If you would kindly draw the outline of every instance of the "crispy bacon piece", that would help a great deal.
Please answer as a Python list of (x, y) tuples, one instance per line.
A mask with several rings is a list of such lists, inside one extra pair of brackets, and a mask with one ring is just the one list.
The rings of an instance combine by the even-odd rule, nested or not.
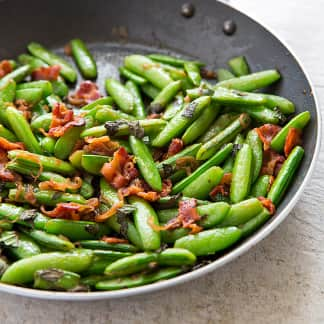
[(225, 173), (220, 183), (212, 189), (212, 190), (209, 194), (211, 198), (213, 198), (217, 196), (219, 194), (222, 196), (226, 197), (229, 196), (230, 190), (230, 186), (232, 178), (232, 173)]
[(44, 206), (41, 206), (41, 211), (46, 215), (52, 218), (60, 218), (76, 220), (80, 220), (83, 215), (89, 214), (95, 211), (99, 204), (99, 200), (96, 198), (92, 198), (87, 201), (87, 205), (84, 205), (72, 202), (68, 203), (58, 203), (54, 209), (50, 211), (45, 210)]
[(63, 135), (69, 129), (75, 126), (75, 127), (79, 127), (84, 125), (85, 124), (85, 120), (81, 117), (75, 117), (73, 111), (74, 110), (67, 109), (67, 107), (62, 103), (57, 103), (54, 107), (52, 113), (52, 120), (50, 126), (49, 132), (47, 134), (48, 136), (59, 137)]
[(119, 189), (128, 185), (131, 180), (135, 179), (138, 175), (138, 171), (134, 164), (133, 158), (129, 155), (124, 147), (120, 147), (116, 152), (115, 150), (112, 161), (104, 164), (101, 170), (101, 172), (105, 178), (114, 188)]
[(185, 200), (179, 202), (179, 212), (178, 216), (170, 221), (165, 225), (164, 230), (176, 229), (177, 228), (181, 227), (191, 229), (191, 234), (194, 234), (199, 232), (203, 229), (195, 223), (201, 219), (200, 214), (199, 216), (196, 206), (197, 208), (197, 200), (193, 198)]
[(148, 119), (157, 119), (161, 118), (162, 114), (157, 113), (153, 113), (149, 115), (145, 118)]
[(168, 195), (172, 190), (172, 181), (169, 179), (165, 179), (167, 180), (163, 180), (162, 185), (162, 191), (160, 193), (160, 197), (164, 197)]
[(74, 94), (68, 96), (68, 101), (73, 105), (81, 107), (95, 100), (100, 98), (101, 96), (98, 89), (98, 86), (94, 83), (90, 81), (85, 81), (80, 84), (78, 89), (77, 90)]
[(113, 244), (126, 243), (127, 245), (128, 241), (128, 240), (120, 238), (115, 237), (111, 237), (103, 236), (100, 240), (110, 244)]
[(42, 67), (36, 68), (32, 73), (32, 79), (35, 80), (41, 80), (56, 81), (58, 78), (61, 68), (59, 65), (52, 65), (54, 66)]
[(264, 146), (264, 150), (266, 150), (270, 148), (270, 144), (272, 140), (277, 134), (281, 129), (281, 127), (276, 125), (270, 124), (265, 124), (260, 127), (255, 129)]
[(216, 72), (212, 70), (209, 70), (205, 68), (201, 68), (200, 70), (201, 76), (205, 79), (215, 79), (217, 76)]
[(278, 174), (279, 171), (282, 165), (285, 160), (284, 156), (281, 155), (275, 151), (271, 149), (268, 149), (264, 151), (263, 158), (263, 162), (261, 170), (261, 174), (264, 175), (273, 175), (271, 176)]
[(124, 197), (135, 195), (144, 199), (152, 202), (158, 200), (160, 196), (157, 192), (153, 191), (149, 191), (149, 187), (148, 186), (144, 181), (139, 179), (135, 179), (128, 187), (120, 189), (120, 194)]
[(181, 170), (182, 169), (186, 171), (187, 175), (190, 175), (199, 165), (199, 163), (194, 157), (190, 156), (183, 156), (185, 157), (178, 158), (176, 161), (176, 168), (177, 170)]
[(168, 149), (167, 153), (166, 158), (170, 157), (180, 152), (182, 149), (184, 145), (183, 141), (181, 139), (175, 138), (171, 140), (171, 142), (168, 148)]
[(123, 207), (124, 203), (123, 196), (121, 200), (120, 198), (120, 201), (112, 205), (112, 206), (109, 210), (102, 214), (98, 215), (95, 216), (95, 221), (98, 222), (103, 222), (107, 220), (109, 218), (115, 215), (117, 212), (119, 208)]
[(101, 155), (106, 155), (111, 156), (119, 147), (119, 143), (111, 140), (109, 136), (101, 136), (103, 137), (93, 138), (89, 137), (85, 138), (85, 140), (87, 144), (83, 148), (87, 153)]
[(67, 179), (67, 181), (63, 183), (60, 183), (53, 180), (45, 181), (39, 183), (39, 185), (38, 185), (41, 190), (55, 190), (64, 192), (68, 189), (73, 190), (79, 189), (82, 185), (82, 179), (79, 177), (75, 177), (72, 181), (69, 179)]
[(20, 142), (13, 143), (2, 137), (0, 137), (0, 149), (5, 151), (14, 150), (24, 150), (25, 148), (24, 144)]
[(11, 63), (7, 60), (2, 60), (0, 63), (0, 78), (1, 78), (10, 73), (11, 71), (12, 73), (12, 68)]
[(270, 199), (260, 196), (260, 197), (256, 198), (262, 203), (263, 207), (267, 208), (270, 213), (270, 215), (273, 215), (275, 213), (276, 209), (275, 205), (273, 203)]
[(25, 100), (20, 99), (15, 101), (15, 106), (17, 110), (21, 111), (26, 120), (30, 120), (32, 116), (32, 114), (31, 110), (32, 106), (28, 104)]
[(294, 128), (289, 128), (289, 130), (285, 141), (284, 150), (285, 156), (287, 157), (295, 146), (303, 144), (302, 143), (302, 136), (301, 138), (302, 133), (301, 130)]

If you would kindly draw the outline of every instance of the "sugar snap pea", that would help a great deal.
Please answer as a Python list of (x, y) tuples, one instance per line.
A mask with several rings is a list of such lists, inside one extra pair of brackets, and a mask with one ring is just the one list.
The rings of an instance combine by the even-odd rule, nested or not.
[(137, 247), (133, 245), (125, 243), (109, 243), (102, 240), (101, 241), (95, 240), (82, 240), (78, 243), (84, 248), (91, 249), (110, 250), (123, 252), (127, 252), (134, 253), (138, 251)]
[(17, 137), (8, 129), (1, 124), (0, 125), (0, 137), (2, 137), (6, 139), (11, 142), (17, 142)]
[(38, 58), (28, 54), (22, 54), (18, 56), (18, 60), (20, 64), (25, 65), (30, 65), (32, 70), (34, 70), (40, 67), (48, 67), (48, 64)]
[(185, 63), (190, 62), (191, 62), (199, 66), (204, 66), (204, 63), (203, 63), (199, 61), (190, 61), (181, 59), (173, 56), (158, 54), (151, 54), (147, 56), (155, 61), (172, 65), (179, 67), (183, 67)]
[(139, 119), (143, 119), (147, 116), (145, 108), (141, 95), (140, 90), (137, 84), (131, 80), (128, 80), (125, 85), (126, 87), (132, 95), (134, 99), (134, 115)]
[(93, 79), (97, 77), (97, 67), (95, 61), (90, 52), (83, 41), (79, 39), (74, 39), (70, 41), (72, 55), (78, 66), (83, 76), (88, 79)]
[(166, 266), (176, 266), (193, 265), (196, 261), (196, 256), (188, 250), (180, 248), (168, 248), (160, 253), (158, 256), (158, 260), (157, 261), (159, 265)]
[(262, 208), (264, 209), (258, 214), (254, 217), (241, 226), (242, 234), (242, 238), (245, 238), (253, 233), (260, 227), (270, 218), (270, 214), (268, 210), (266, 208)]
[(52, 94), (53, 92), (53, 88), (52, 83), (46, 80), (40, 80), (36, 81), (27, 82), (19, 84), (18, 83), (17, 90), (28, 89), (40, 89), (42, 90), (42, 94), (44, 98)]
[(16, 91), (16, 100), (23, 100), (27, 102), (29, 104), (34, 105), (36, 104), (42, 99), (43, 95), (43, 90), (39, 88), (28, 88), (26, 89), (20, 89)]
[(3, 83), (3, 84), (0, 88), (0, 101), (4, 103), (11, 102), (13, 102), (16, 94), (16, 83), (14, 80), (10, 79), (7, 82)]
[(251, 173), (252, 171), (251, 179), (251, 183), (255, 183), (254, 182), (257, 178), (260, 172), (262, 165), (263, 158), (262, 143), (256, 131), (254, 130), (250, 130), (252, 131), (249, 131), (246, 137), (246, 141), (249, 145), (252, 151), (252, 168)]
[(104, 98), (100, 98), (82, 107), (81, 110), (90, 110), (94, 108), (99, 105), (112, 105), (114, 102), (112, 98), (113, 97), (102, 97)]
[(51, 81), (53, 92), (53, 94), (62, 98), (66, 97), (68, 95), (69, 89), (65, 82), (62, 80)]
[(134, 73), (128, 69), (124, 67), (120, 67), (119, 70), (120, 74), (127, 79), (130, 80), (136, 84), (141, 85), (147, 83), (147, 80), (144, 78)]
[(13, 80), (17, 83), (21, 82), (23, 80), (30, 74), (31, 70), (31, 66), (29, 65), (24, 65), (20, 67), (19, 67), (3, 77), (0, 81), (0, 88), (4, 86), (9, 80)]
[(268, 175), (260, 175), (254, 183), (251, 189), (250, 195), (253, 197), (266, 197), (266, 196), (270, 189), (272, 180), (271, 179), (272, 177)]
[(217, 71), (216, 70), (217, 78), (219, 82), (227, 80), (234, 78), (235, 78), (234, 74), (232, 74), (229, 70), (223, 69), (219, 69)]
[(228, 65), (229, 65), (232, 71), (235, 75), (239, 77), (242, 76), (247, 75), (251, 72), (250, 71), (246, 58), (243, 56), (237, 56), (239, 57), (235, 57), (228, 61)]
[(136, 118), (131, 115), (112, 109), (112, 107), (108, 106), (100, 106), (96, 113), (95, 114), (95, 118), (98, 122), (103, 123), (107, 121), (114, 121), (122, 119), (123, 120), (136, 120), (134, 119)]
[(53, 154), (55, 149), (56, 139), (55, 139), (51, 137), (43, 137), (39, 142), (41, 147), (44, 152), (51, 154)]
[(191, 81), (195, 86), (199, 86), (201, 79), (200, 70), (198, 65), (192, 62), (185, 62), (184, 64), (184, 68), (187, 73), (189, 78)]
[(182, 93), (178, 93), (175, 97), (175, 98), (171, 103), (167, 105), (162, 117), (165, 120), (169, 120), (173, 118), (183, 107), (184, 101), (183, 95)]
[(155, 99), (160, 92), (160, 89), (149, 83), (148, 83), (141, 85), (141, 89), (146, 96), (152, 99)]

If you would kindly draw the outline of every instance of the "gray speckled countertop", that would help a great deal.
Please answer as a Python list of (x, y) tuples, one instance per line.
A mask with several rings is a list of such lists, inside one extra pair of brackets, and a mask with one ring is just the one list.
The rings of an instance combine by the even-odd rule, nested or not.
[[(0, 294), (0, 322), (6, 324), (31, 323), (35, 324), (130, 323), (270, 323), (324, 323), (324, 217), (323, 212), (324, 176), (323, 171), (324, 153), (322, 153), (316, 167), (314, 175), (300, 201), (285, 222), (270, 236), (237, 260), (213, 273), (190, 283), (157, 293), (120, 300), (79, 303), (40, 301), (4, 294)], [(304, 64), (314, 83), (320, 103), (324, 104), (324, 61), (320, 59), (324, 42), (323, 0), (304, 1), (300, 0), (274, 0), (270, 1), (260, 0), (232, 0), (230, 3), (272, 28), (279, 36), (287, 42)]]

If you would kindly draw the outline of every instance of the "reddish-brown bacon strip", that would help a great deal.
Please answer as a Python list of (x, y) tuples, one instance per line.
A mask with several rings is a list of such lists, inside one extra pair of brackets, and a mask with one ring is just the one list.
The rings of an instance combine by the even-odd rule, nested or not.
[(67, 181), (63, 183), (60, 183), (53, 180), (45, 181), (39, 183), (39, 185), (38, 185), (41, 190), (55, 190), (64, 192), (69, 189), (71, 190), (75, 190), (79, 189), (82, 185), (82, 179), (79, 177), (75, 177), (72, 181), (69, 179), (67, 179)]
[(220, 183), (212, 189), (212, 190), (209, 194), (211, 198), (213, 198), (217, 196), (219, 194), (222, 196), (226, 197), (229, 196), (231, 180), (232, 180), (232, 173), (225, 173)]
[(166, 153), (166, 158), (170, 157), (180, 152), (183, 148), (184, 144), (182, 140), (177, 138), (173, 138), (168, 148), (167, 155)]
[(61, 68), (59, 65), (52, 65), (54, 66), (42, 67), (36, 68), (32, 73), (32, 79), (35, 80), (41, 80), (56, 81), (58, 78)]
[(101, 97), (98, 87), (96, 84), (90, 81), (86, 81), (82, 82), (77, 90), (74, 94), (68, 96), (68, 101), (73, 105), (81, 107)]
[(273, 215), (274, 214), (276, 210), (275, 206), (271, 200), (267, 198), (261, 196), (257, 198), (259, 199), (258, 200), (262, 203), (263, 207), (267, 208), (270, 213), (270, 215)]
[(10, 73), (11, 71), (12, 73), (12, 68), (11, 63), (7, 60), (2, 60), (0, 63), (0, 78), (1, 78)]
[(101, 155), (106, 155), (111, 156), (119, 147), (119, 143), (111, 140), (108, 136), (101, 136), (103, 137), (94, 138), (86, 137), (85, 140), (87, 144), (83, 148), (87, 153)]
[(261, 170), (261, 174), (263, 175), (267, 174), (268, 175), (273, 175), (271, 176), (278, 174), (279, 171), (282, 165), (285, 160), (284, 156), (281, 155), (275, 151), (271, 149), (269, 149), (263, 152), (263, 162)]
[(264, 146), (264, 150), (268, 150), (270, 148), (270, 144), (272, 140), (277, 134), (281, 129), (281, 127), (276, 125), (270, 124), (265, 124), (260, 127), (255, 129)]
[(302, 144), (302, 136), (301, 138), (302, 133), (301, 130), (294, 128), (289, 128), (289, 129), (285, 142), (284, 149), (284, 153), (287, 158), (288, 156), (294, 147)]
[(111, 237), (103, 236), (100, 240), (110, 244), (113, 244), (126, 243), (127, 245), (128, 241), (128, 240), (120, 238), (115, 237)]

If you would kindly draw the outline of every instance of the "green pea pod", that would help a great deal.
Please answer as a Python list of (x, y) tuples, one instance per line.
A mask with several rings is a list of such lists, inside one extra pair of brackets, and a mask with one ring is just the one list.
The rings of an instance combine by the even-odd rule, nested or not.
[(151, 153), (145, 143), (141, 140), (132, 135), (129, 138), (130, 145), (133, 153), (136, 159), (136, 163), (143, 177), (146, 181), (154, 190), (158, 191), (162, 191), (162, 181), (158, 170), (152, 157)]
[[(222, 167), (224, 171), (224, 173), (231, 173), (233, 169), (234, 165), (234, 153), (227, 158)], [(238, 134), (235, 139), (234, 142), (234, 144), (240, 145), (239, 146), (244, 144), (245, 140), (242, 134)]]
[(72, 82), (72, 83), (76, 81), (77, 75), (75, 71), (69, 63), (59, 56), (49, 51), (39, 44), (34, 42), (35, 43), (30, 43), (27, 47), (30, 53), (36, 57), (44, 61), (50, 65), (59, 65), (61, 69), (60, 73), (67, 81)]
[(143, 270), (148, 268), (151, 263), (157, 261), (157, 254), (153, 253), (145, 252), (143, 253), (138, 253), (118, 260), (109, 265), (105, 270), (104, 274), (110, 278), (121, 277), (139, 272)]
[(56, 80), (58, 81), (53, 81), (51, 82), (53, 91), (53, 94), (62, 98), (66, 97), (68, 95), (69, 89), (65, 82), (62, 80)]
[(216, 70), (217, 78), (219, 82), (227, 80), (234, 78), (235, 78), (234, 74), (232, 74), (229, 70), (223, 69), (219, 69), (217, 71)]
[(42, 150), (31, 129), (30, 126), (26, 120), (23, 116), (18, 110), (13, 107), (8, 107), (6, 111), (9, 123), (12, 129), (19, 140), (24, 143), (29, 152), (36, 153), (42, 154)]
[(35, 272), (34, 277), (34, 288), (39, 289), (46, 290), (69, 291), (88, 291), (87, 286), (80, 286), (80, 276), (76, 273), (59, 269), (48, 269), (44, 270), (39, 270)]
[(91, 174), (95, 175), (99, 175), (100, 173), (100, 171), (104, 163), (108, 162), (111, 159), (107, 156), (96, 155), (84, 154), (83, 154), (82, 157), (81, 161), (81, 165), (83, 169)]
[(267, 108), (263, 106), (247, 107), (243, 106), (239, 107), (238, 106), (236, 107), (231, 107), (231, 110), (236, 112), (239, 113), (247, 113), (250, 117), (259, 122), (264, 124), (267, 123), (274, 124), (278, 124), (280, 123), (282, 118), (281, 114), (276, 111)]
[(180, 152), (157, 164), (158, 169), (164, 168), (163, 167), (163, 165), (175, 165), (176, 161), (180, 158), (187, 156), (189, 156), (194, 157), (199, 149), (201, 145), (202, 144), (193, 144), (191, 145), (180, 151)]
[(69, 156), (69, 160), (72, 166), (77, 169), (82, 169), (82, 157), (85, 153), (85, 151), (83, 150), (76, 150)]
[(102, 237), (103, 235), (107, 235), (110, 231), (108, 226), (103, 223), (98, 223), (87, 221), (74, 221), (59, 219), (53, 219), (46, 222), (44, 229), (47, 233), (52, 234), (59, 235), (63, 235), (73, 241), (86, 240)]
[(40, 59), (35, 57), (28, 54), (22, 54), (18, 56), (18, 61), (23, 65), (30, 65), (32, 70), (34, 70), (41, 67), (48, 67), (48, 64), (43, 61)]
[(235, 57), (228, 61), (228, 65), (229, 65), (233, 73), (238, 77), (242, 76), (247, 75), (250, 73), (250, 69), (247, 62), (246, 58), (243, 56), (237, 56), (239, 57)]
[(270, 218), (270, 214), (268, 210), (266, 208), (262, 208), (264, 209), (257, 215), (248, 221), (243, 225), (241, 226), (242, 234), (242, 238), (244, 238), (249, 236), (252, 234), (259, 228)]
[(219, 82), (215, 85), (215, 88), (221, 87), (238, 90), (243, 91), (253, 91), (262, 88), (264, 88), (279, 80), (281, 76), (277, 70), (267, 70), (258, 72), (247, 75), (226, 80)]
[(18, 261), (10, 265), (2, 276), (1, 281), (5, 283), (21, 285), (29, 283), (33, 281), (35, 272), (39, 270), (43, 270), (53, 268), (79, 273), (87, 269), (91, 264), (93, 256), (93, 252), (89, 250), (78, 249), (67, 253), (61, 252), (44, 253), (24, 259)]
[(241, 236), (241, 230), (236, 227), (226, 227), (228, 228), (206, 230), (194, 235), (188, 235), (177, 240), (174, 246), (176, 248), (182, 248), (186, 249), (190, 251), (197, 256), (203, 256), (216, 253), (229, 247), (239, 240)]
[[(143, 249), (143, 244), (141, 240), (140, 236), (137, 230), (134, 225), (129, 219), (125, 218), (122, 220), (117, 216), (119, 215), (115, 215), (107, 219), (108, 225), (117, 233), (122, 233), (126, 232), (125, 234), (129, 241), (139, 248)], [(119, 202), (118, 192), (109, 184), (108, 184), (104, 178), (100, 178), (100, 192), (103, 199), (111, 206)]]
[(54, 149), (54, 155), (58, 158), (63, 160), (67, 158), (71, 153), (76, 143), (79, 139), (81, 133), (84, 129), (84, 127), (73, 127), (69, 129), (56, 141), (56, 143)]
[(266, 105), (267, 107), (272, 109), (276, 107), (280, 109), (280, 111), (284, 114), (291, 114), (295, 112), (295, 107), (294, 103), (285, 98), (278, 96), (266, 94), (262, 94), (266, 97), (267, 100)]
[(175, 100), (174, 100), (169, 104), (167, 105), (162, 117), (165, 120), (169, 120), (173, 118), (183, 107), (184, 102), (184, 98), (182, 93), (179, 93), (179, 94), (175, 96)]
[(211, 167), (217, 165), (218, 165), (224, 161), (231, 152), (234, 145), (230, 143), (226, 145), (216, 153), (213, 157), (208, 160), (198, 168), (190, 175), (175, 185), (172, 190), (172, 194), (176, 194), (180, 192), (188, 185)]
[(16, 136), (9, 130), (6, 128), (1, 124), (0, 125), (0, 137), (2, 137), (6, 139), (11, 142), (17, 142), (18, 140)]
[(94, 59), (83, 41), (79, 39), (74, 39), (70, 41), (72, 55), (77, 64), (78, 67), (85, 79), (93, 79), (97, 77), (97, 67)]
[(225, 113), (227, 114), (223, 114), (216, 119), (207, 130), (198, 140), (199, 142), (203, 143), (207, 142), (219, 133), (233, 122), (238, 116), (238, 114), (234, 113)]
[(158, 264), (162, 266), (178, 266), (193, 265), (196, 261), (196, 256), (188, 250), (180, 248), (168, 248), (160, 253), (158, 256)]
[(40, 129), (45, 129), (43, 130), (47, 131), (49, 130), (52, 119), (52, 113), (48, 113), (41, 115), (32, 120), (30, 124), (31, 128), (34, 132), (40, 132)]
[(24, 65), (20, 67), (19, 67), (3, 77), (0, 81), (0, 88), (2, 88), (9, 80), (13, 80), (17, 83), (18, 83), (24, 80), (31, 72), (31, 66), (29, 65)]
[(185, 107), (179, 112), (169, 121), (165, 127), (157, 136), (152, 142), (152, 145), (156, 147), (162, 147), (166, 145), (170, 141), (174, 138), (182, 134), (185, 129), (197, 118), (206, 107), (210, 104), (211, 98), (207, 96), (203, 96), (193, 101)]
[(104, 241), (92, 240), (81, 240), (79, 243), (83, 248), (92, 249), (110, 250), (123, 252), (127, 252), (134, 253), (138, 251), (137, 247), (133, 245), (125, 243), (109, 243)]
[(90, 110), (94, 108), (99, 105), (112, 105), (114, 102), (112, 97), (102, 97), (104, 98), (100, 98), (82, 107), (81, 110)]
[(143, 246), (144, 250), (155, 250), (160, 248), (160, 233), (152, 228), (152, 224), (159, 226), (158, 218), (154, 210), (149, 203), (148, 204), (145, 200), (135, 196), (129, 197), (129, 201), (135, 208), (136, 206), (136, 210), (134, 213), (134, 219), (135, 225), (140, 236)]
[(97, 111), (95, 114), (95, 118), (98, 122), (103, 123), (107, 121), (126, 120), (135, 120), (135, 117), (117, 110), (112, 109), (110, 106), (101, 106)]
[(190, 80), (195, 86), (199, 86), (199, 85), (201, 81), (200, 69), (198, 65), (192, 62), (187, 62), (184, 64), (184, 68), (187, 73)]
[(183, 133), (182, 139), (185, 145), (192, 143), (198, 138), (205, 133), (205, 132), (213, 122), (218, 114), (220, 109), (220, 106), (216, 104), (211, 103), (201, 114), (187, 129), (184, 134)]
[(10, 79), (5, 83), (3, 83), (3, 84), (0, 88), (0, 101), (4, 102), (2, 103), (12, 102), (14, 101), (16, 93), (16, 83), (14, 80)]
[(249, 131), (246, 137), (246, 142), (250, 147), (252, 151), (252, 171), (251, 183), (254, 183), (259, 175), (262, 166), (263, 156), (263, 146), (257, 132), (253, 129), (254, 130)]
[(108, 92), (121, 110), (122, 110), (126, 113), (132, 112), (134, 108), (134, 99), (132, 95), (127, 88), (118, 81), (114, 79), (107, 79), (105, 84), (107, 92)]
[(301, 130), (309, 123), (311, 116), (309, 111), (304, 111), (296, 116), (288, 122), (272, 140), (271, 143), (271, 148), (279, 152), (283, 151), (286, 139), (287, 136), (290, 128), (295, 128)]
[(271, 179), (272, 177), (268, 175), (261, 175), (254, 183), (254, 184), (251, 189), (250, 196), (255, 197), (266, 197), (266, 196), (270, 189), (271, 185)]
[(53, 92), (53, 88), (51, 82), (50, 82), (46, 80), (39, 80), (37, 81), (27, 82), (20, 84), (17, 86), (17, 90), (30, 89), (41, 89), (44, 98), (52, 94)]
[(195, 64), (200, 67), (205, 65), (205, 64), (199, 61), (190, 61), (177, 58), (173, 56), (158, 54), (152, 54), (148, 55), (148, 57), (153, 60), (159, 62), (172, 65), (178, 67), (183, 67), (185, 63), (186, 63), (190, 62)]
[(236, 204), (231, 205), (231, 207), (228, 213), (221, 223), (217, 225), (220, 227), (233, 226), (237, 226), (245, 223), (254, 217), (262, 211), (263, 207), (261, 203), (258, 199), (254, 198), (251, 198), (240, 202)]
[(294, 175), (300, 164), (304, 154), (304, 150), (301, 146), (296, 146), (291, 152), (286, 160), (282, 166), (267, 196), (273, 203), (277, 206), (283, 197), (283, 196), (294, 176)]
[(7, 153), (10, 160), (15, 159), (19, 162), (21, 161), (25, 164), (35, 168), (42, 166), (43, 171), (56, 172), (65, 175), (70, 175), (75, 173), (75, 169), (70, 163), (51, 157), (43, 156), (45, 155), (34, 154), (27, 151), (17, 150), (12, 150)]
[(93, 177), (91, 176), (84, 176), (83, 179), (82, 184), (80, 189), (80, 193), (84, 198), (89, 199), (94, 196), (95, 191), (94, 187), (93, 187), (91, 182)]
[(140, 55), (131, 55), (125, 57), (124, 66), (133, 72), (143, 77), (149, 81), (155, 86), (160, 89), (162, 89), (170, 83), (172, 82), (171, 76), (160, 67), (156, 66), (156, 64), (152, 60), (147, 57)]
[(166, 223), (178, 216), (178, 209), (176, 208), (171, 208), (173, 209), (168, 209), (156, 210), (157, 215), (160, 223)]
[(196, 158), (199, 160), (204, 160), (209, 158), (215, 154), (223, 145), (233, 140), (236, 136), (240, 132), (248, 127), (251, 121), (247, 114), (242, 114), (232, 122), (232, 123), (211, 139), (207, 142), (203, 144), (197, 153)]
[(203, 173), (195, 179), (188, 185), (182, 191), (184, 195), (188, 197), (192, 197), (200, 199), (207, 199), (209, 196), (210, 191), (220, 182), (222, 178), (224, 173), (222, 169), (219, 167), (214, 166), (210, 168)]
[(183, 272), (183, 269), (180, 267), (167, 267), (148, 274), (140, 274), (122, 278), (106, 280), (104, 278), (100, 281), (96, 281), (95, 285), (96, 289), (101, 290), (116, 290), (135, 287), (149, 284), (161, 280), (165, 280), (176, 276)]
[(38, 103), (43, 97), (43, 90), (39, 88), (28, 88), (24, 89), (16, 90), (16, 100), (23, 100), (27, 102), (29, 104), (34, 105)]
[(181, 88), (181, 82), (179, 79), (178, 81), (174, 81), (170, 83), (165, 87), (161, 90), (161, 91), (154, 99), (151, 103), (149, 109), (153, 112), (160, 113), (166, 106), (175, 96), (180, 90)]
[(149, 83), (145, 83), (147, 84), (143, 84), (141, 87), (142, 92), (148, 97), (152, 99), (155, 99), (160, 92), (160, 89)]
[(126, 87), (132, 95), (134, 99), (134, 115), (139, 119), (145, 119), (147, 114), (146, 113), (145, 107), (141, 96), (140, 90), (138, 86), (134, 81), (130, 80), (128, 80), (125, 85)]
[[(5, 250), (12, 259), (17, 260), (26, 258), (31, 256), (40, 254), (41, 252), (40, 248), (39, 247), (35, 242), (35, 241), (22, 233), (13, 232), (16, 238), (16, 239), (14, 244), (7, 246), (5, 246)], [(10, 232), (2, 232), (1, 236), (1, 240), (2, 239)]]
[(235, 160), (232, 175), (232, 179), (230, 189), (230, 198), (233, 203), (237, 203), (243, 200), (249, 193), (251, 184), (252, 168), (252, 162), (253, 156), (251, 147), (247, 144), (243, 144), (242, 148), (237, 152)]
[(41, 139), (39, 143), (43, 151), (48, 153), (53, 154), (55, 149), (56, 139), (55, 139), (51, 137), (45, 137)]
[(162, 230), (161, 233), (161, 241), (164, 243), (168, 244), (172, 244), (179, 239), (183, 237), (188, 235), (190, 233), (190, 229), (184, 228), (175, 228), (177, 229), (167, 230)]
[(119, 70), (120, 74), (124, 77), (130, 81), (131, 81), (138, 85), (142, 85), (147, 83), (147, 80), (144, 78), (134, 73), (128, 69), (124, 67), (120, 67)]

